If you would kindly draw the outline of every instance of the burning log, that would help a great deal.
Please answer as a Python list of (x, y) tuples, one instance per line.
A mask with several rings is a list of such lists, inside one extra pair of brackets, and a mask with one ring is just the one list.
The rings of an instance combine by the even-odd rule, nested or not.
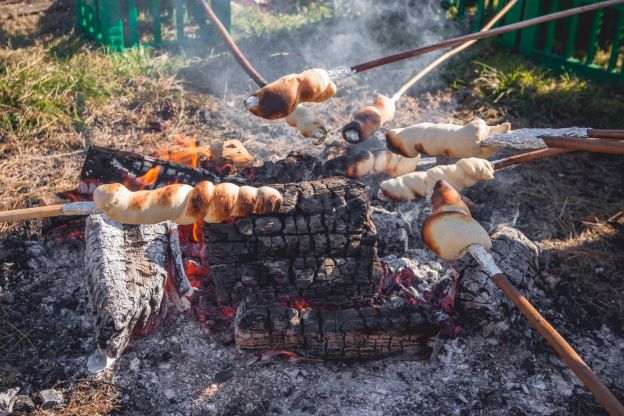
[(219, 303), (223, 305), (235, 305), (251, 294), (261, 303), (288, 303), (305, 299), (309, 305), (340, 306), (371, 302), (381, 271), (376, 249), (376, 231), (370, 217), (368, 199), (364, 185), (341, 178), (330, 178), (325, 180), (273, 186), (284, 195), (284, 202), (278, 214), (238, 220), (231, 224), (206, 224), (204, 230), (206, 242), (206, 260), (210, 265)]
[(162, 302), (167, 276), (167, 266), (170, 259), (170, 243), (168, 237), (171, 227), (170, 223), (143, 226), (123, 225), (115, 222), (102, 215), (93, 215), (87, 218), (85, 235), (86, 245), (86, 253), (85, 258), (89, 296), (93, 314), (97, 346), (101, 353), (90, 358), (90, 370), (97, 371), (104, 368), (124, 351), (133, 333), (143, 330), (147, 330), (158, 321), (157, 317), (162, 311)]
[(376, 359), (383, 357), (402, 354), (423, 358), (427, 358), (430, 354), (439, 329), (431, 320), (423, 309), (414, 305), (367, 307), (337, 310), (321, 310), (285, 308), (273, 305), (269, 306), (253, 305), (247, 300), (238, 307), (234, 332), (238, 348), (261, 351), (270, 349), (293, 351), (307, 357), (314, 357), (330, 360), (353, 360)]

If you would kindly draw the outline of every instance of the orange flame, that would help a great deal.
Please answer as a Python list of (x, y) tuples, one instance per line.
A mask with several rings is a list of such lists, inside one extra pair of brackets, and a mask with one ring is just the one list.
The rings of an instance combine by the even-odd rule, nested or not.
[(193, 168), (197, 168), (199, 165), (202, 159), (211, 159), (211, 153), (210, 146), (197, 146), (197, 141), (193, 138), (188, 138), (183, 134), (179, 134), (173, 137), (173, 144), (169, 145), (160, 146), (157, 150), (154, 155), (157, 158), (164, 160), (187, 165)]
[(193, 238), (195, 242), (203, 242), (203, 238), (204, 222), (200, 221), (193, 224)]
[(134, 178), (126, 178), (123, 182), (124, 186), (129, 187), (136, 188), (136, 190), (142, 190), (149, 186), (153, 184), (157, 181), (161, 169), (161, 165), (157, 165), (147, 171), (144, 175)]

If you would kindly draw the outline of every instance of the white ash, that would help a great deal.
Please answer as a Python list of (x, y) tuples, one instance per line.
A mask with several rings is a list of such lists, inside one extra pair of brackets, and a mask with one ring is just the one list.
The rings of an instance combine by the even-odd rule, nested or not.
[[(132, 415), (153, 414), (213, 415), (230, 414), (276, 414), (397, 415), (409, 413), (422, 414), (569, 414), (581, 403), (594, 401), (554, 353), (544, 348), (542, 339), (520, 319), (509, 324), (518, 330), (508, 332), (505, 337), (485, 336), (472, 331), (454, 340), (440, 340), (432, 357), (427, 361), (405, 361), (390, 359), (364, 363), (327, 363), (312, 361), (293, 363), (280, 360), (257, 362), (252, 354), (238, 352), (234, 347), (218, 344), (216, 338), (203, 330), (192, 315), (176, 314), (165, 320), (157, 330), (149, 336), (135, 339), (132, 349), (124, 353), (113, 366), (96, 377), (128, 388), (123, 399), (124, 413)], [(23, 316), (20, 329), (30, 328), (28, 335), (33, 346), (0, 359), (3, 374), (0, 395), (19, 388), (19, 394), (31, 394), (51, 387), (59, 380), (84, 378), (87, 357), (94, 347), (83, 268), (84, 248), (82, 244), (64, 245), (42, 241), (26, 242), (21, 268), (10, 276), (9, 285), (3, 288), (17, 299), (15, 307)], [(622, 386), (624, 374), (624, 340), (605, 326), (597, 331), (565, 330), (565, 317), (555, 315), (551, 309), (543, 306), (543, 298), (531, 299), (593, 367), (610, 387)], [(214, 377), (225, 370), (232, 378), (218, 383)], [(8, 368), (20, 374), (10, 378)], [(424, 258), (416, 250), (411, 258)], [(427, 264), (436, 271), (436, 263)]]

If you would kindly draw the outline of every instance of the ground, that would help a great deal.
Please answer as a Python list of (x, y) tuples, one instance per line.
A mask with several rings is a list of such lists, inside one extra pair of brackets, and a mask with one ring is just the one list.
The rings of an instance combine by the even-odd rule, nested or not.
[[(0, 350), (7, 360), (0, 359), (0, 393), (16, 389), (22, 395), (55, 386), (70, 398), (62, 414), (146, 413), (158, 408), (170, 413), (231, 414), (299, 413), (303, 414), (422, 413), (453, 409), (460, 413), (496, 414), (500, 406), (518, 414), (590, 414), (600, 409), (549, 349), (519, 319), (520, 333), (506, 338), (473, 333), (443, 343), (429, 362), (385, 361), (359, 364), (289, 363), (278, 361), (249, 364), (250, 356), (223, 345), (200, 330), (190, 316), (172, 316), (153, 335), (138, 340), (113, 371), (90, 382), (84, 372), (84, 362), (93, 347), (82, 269), (83, 248), (79, 243), (60, 245), (42, 236), (37, 222), (0, 225)], [(36, 205), (46, 194), (74, 188), (86, 146), (94, 144), (146, 153), (181, 132), (204, 143), (238, 137), (259, 162), (283, 157), (293, 149), (321, 156), (344, 145), (338, 131), (355, 109), (370, 102), (373, 90), (389, 94), (427, 61), (422, 60), (370, 72), (343, 82), (336, 98), (317, 107), (331, 133), (324, 146), (315, 146), (283, 123), (258, 120), (242, 109), (241, 102), (254, 86), (219, 44), (157, 50), (137, 48), (121, 54), (107, 54), (72, 31), (73, 8), (58, 1), (53, 8), (29, 15), (13, 2), (1, 2), (0, 13), (0, 209)], [(542, 270), (552, 283), (537, 304), (622, 399), (624, 336), (624, 162), (620, 156), (566, 155), (501, 172), (495, 180), (466, 193), (478, 205), (497, 208), (481, 215), (484, 220), (513, 223), (548, 253)], [(589, 126), (599, 128), (624, 128), (624, 87), (553, 74), (507, 52), (492, 42), (456, 59), (442, 71), (424, 80), (402, 101), (392, 127), (423, 121), (465, 122), (478, 115), (489, 122), (511, 121), (514, 127)], [(408, 15), (407, 31), (378, 30), (376, 15), (389, 10), (339, 9), (337, 16), (322, 5), (303, 10), (302, 19), (290, 13), (276, 19), (280, 4), (264, 12), (240, 4), (235, 8), (234, 35), (260, 71), (269, 79), (307, 67), (358, 63), (410, 45), (428, 43), (459, 29), (443, 21), (427, 19), (426, 11)], [(412, 204), (393, 208), (409, 216)], [(382, 133), (375, 137), (381, 147)]]

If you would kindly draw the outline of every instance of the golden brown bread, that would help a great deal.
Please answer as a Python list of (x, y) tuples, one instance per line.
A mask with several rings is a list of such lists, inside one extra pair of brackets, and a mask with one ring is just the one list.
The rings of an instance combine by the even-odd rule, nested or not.
[(468, 187), (472, 186), (480, 180), (492, 180), (494, 177), (494, 170), (490, 162), (484, 159), (474, 158), (465, 158), (452, 165), (439, 165), (425, 171), (412, 172), (395, 178), (384, 181), (380, 184), (380, 189), (383, 194), (390, 199), (396, 201), (407, 201), (426, 196), (431, 191), (438, 180), (442, 179), (448, 182), (456, 189), (460, 191)]
[(256, 188), (225, 183), (215, 185), (205, 180), (194, 187), (182, 184), (172, 184), (159, 189), (132, 192), (120, 184), (108, 184), (97, 187), (93, 195), (96, 206), (113, 220), (127, 224), (154, 224), (168, 220), (181, 224), (191, 224), (203, 221), (211, 223), (219, 223), (231, 217), (243, 217), (253, 214), (277, 213), (284, 200), (278, 191), (269, 187)]
[(323, 125), (315, 115), (311, 108), (299, 104), (296, 108), (294, 112), (288, 115), (285, 120), (289, 125), (298, 129), (303, 136), (316, 139), (314, 143), (317, 144), (322, 144), (327, 135), (327, 131)]
[(477, 118), (464, 126), (449, 124), (420, 123), (409, 127), (389, 130), (386, 135), (387, 149), (404, 156), (411, 157), (421, 153), (432, 156), (444, 156), (464, 158), (471, 157), (485, 158), (492, 155), (497, 150), (492, 147), (482, 147), (481, 143), (488, 135), (508, 132), (511, 127), (509, 123), (505, 123), (495, 126), (489, 126), (482, 120)]
[(353, 178), (358, 178), (367, 175), (379, 173), (384, 173), (389, 176), (394, 177), (415, 171), (421, 157), (407, 158), (388, 151), (378, 151), (373, 153), (368, 151), (362, 151), (346, 166), (346, 176)]
[(391, 99), (383, 95), (378, 95), (373, 104), (362, 109), (355, 113), (352, 121), (345, 125), (342, 130), (343, 138), (351, 143), (358, 143), (366, 140), (378, 129), (384, 124), (392, 120), (395, 114), (395, 102)]
[(456, 260), (464, 256), (467, 249), (470, 245), (477, 244), (482, 246), (487, 250), (491, 249), (491, 240), (487, 232), (478, 222), (473, 219), (467, 206), (461, 200), (461, 195), (445, 181), (441, 180), (436, 183), (434, 192), (432, 196), (433, 212), (425, 221), (422, 228), (422, 237), (425, 244), (440, 257), (447, 260)]
[(294, 112), (298, 104), (305, 102), (322, 102), (332, 97), (336, 92), (336, 86), (329, 76), (326, 70), (318, 68), (307, 70), (299, 74), (292, 74), (284, 76), (256, 91), (251, 97), (257, 97), (259, 104), (248, 109), (255, 115), (267, 119), (276, 119), (283, 118)]

